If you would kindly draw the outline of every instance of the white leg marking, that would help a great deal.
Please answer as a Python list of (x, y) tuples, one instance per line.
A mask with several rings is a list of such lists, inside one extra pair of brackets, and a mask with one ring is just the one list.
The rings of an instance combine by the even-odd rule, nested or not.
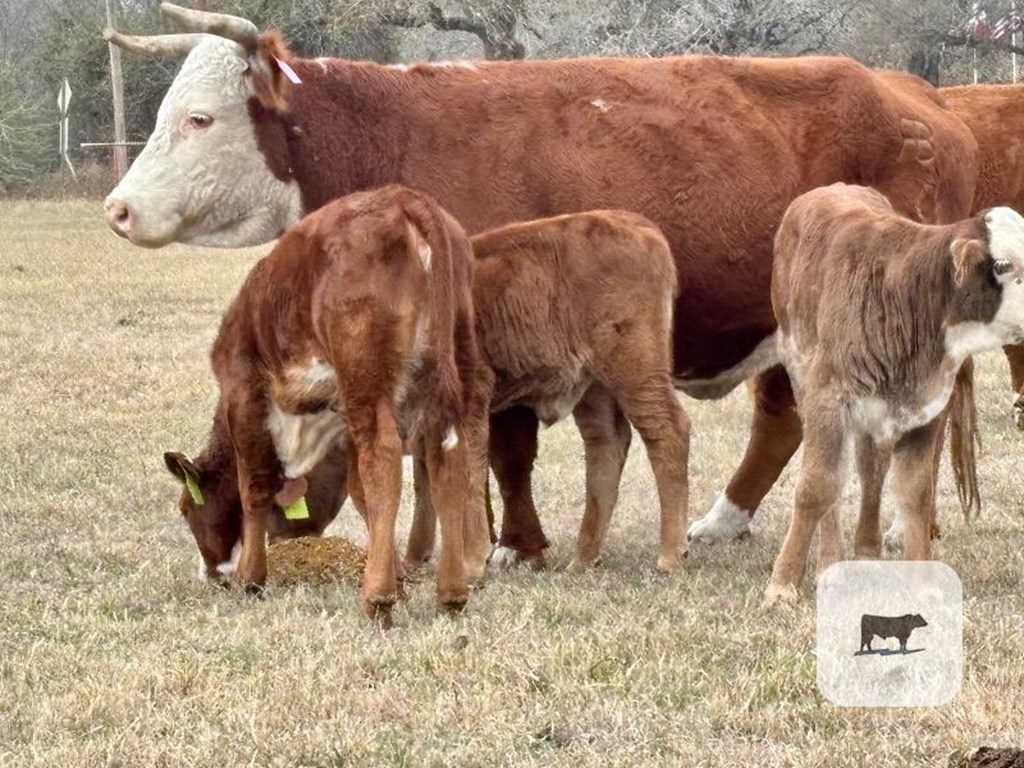
[(242, 551), (242, 544), (238, 540), (234, 545), (232, 549), (230, 561), (223, 562), (217, 565), (216, 569), (218, 573), (228, 576), (234, 573), (237, 569)]
[(706, 515), (692, 522), (688, 530), (688, 538), (695, 541), (706, 541), (710, 542), (730, 540), (738, 538), (750, 533), (751, 514), (734, 504), (723, 492), (719, 495), (711, 509)]
[(458, 445), (459, 439), (454, 426), (450, 426), (442, 442), (442, 449), (446, 452), (453, 450)]
[(890, 551), (897, 550), (902, 546), (905, 530), (905, 518), (902, 511), (898, 511), (892, 523), (883, 535), (883, 541), (886, 549)]
[(516, 566), (519, 562), (517, 551), (509, 547), (498, 545), (493, 550), (488, 560), (488, 564), (495, 570), (508, 570)]

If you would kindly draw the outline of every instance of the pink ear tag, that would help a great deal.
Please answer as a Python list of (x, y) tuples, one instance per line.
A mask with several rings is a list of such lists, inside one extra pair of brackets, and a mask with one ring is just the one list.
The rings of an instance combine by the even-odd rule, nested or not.
[(302, 82), (298, 75), (295, 72), (286, 62), (275, 56), (274, 58), (281, 72), (294, 84), (301, 84)]

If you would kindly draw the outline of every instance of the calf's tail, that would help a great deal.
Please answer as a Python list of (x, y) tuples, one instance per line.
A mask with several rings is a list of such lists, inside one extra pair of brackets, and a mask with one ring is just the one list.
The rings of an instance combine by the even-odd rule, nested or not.
[(962, 510), (966, 519), (977, 516), (981, 509), (981, 499), (978, 486), (977, 469), (977, 450), (981, 442), (974, 392), (973, 375), (973, 362), (969, 358), (962, 366), (957, 374), (949, 404), (950, 442), (950, 458)]
[(465, 396), (457, 359), (456, 346), (458, 305), (468, 299), (462, 294), (469, 291), (469, 270), (472, 260), (472, 252), (468, 239), (457, 225), (432, 199), (416, 194), (405, 207), (409, 217), (422, 234), (427, 248), (421, 246), (419, 254), (427, 274), (430, 297), (429, 317), (430, 325), (428, 355), (436, 372), (437, 396), (441, 414), (441, 429), (446, 450), (453, 448), (458, 440), (454, 427), (462, 422), (465, 409)]

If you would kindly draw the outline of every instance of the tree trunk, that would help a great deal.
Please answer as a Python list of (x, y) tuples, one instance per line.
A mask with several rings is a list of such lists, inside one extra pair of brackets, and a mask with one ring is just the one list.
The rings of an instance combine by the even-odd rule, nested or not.
[(912, 73), (926, 80), (934, 86), (938, 87), (940, 83), (941, 51), (917, 49), (913, 52), (910, 58), (908, 70)]

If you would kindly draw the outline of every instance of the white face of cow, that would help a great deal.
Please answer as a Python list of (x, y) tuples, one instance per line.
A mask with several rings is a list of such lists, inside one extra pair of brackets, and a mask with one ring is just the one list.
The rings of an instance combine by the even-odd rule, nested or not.
[(994, 263), (993, 269), (996, 279), (1002, 287), (1002, 300), (992, 323), (1004, 343), (1024, 341), (1024, 217), (1009, 207), (1000, 207), (991, 209), (985, 216), (985, 221), (990, 233), (989, 246)]
[(249, 65), (240, 44), (210, 34), (191, 50), (161, 104), (152, 136), (123, 179), (108, 197), (104, 205), (109, 225), (119, 234), (139, 246), (158, 247), (175, 242), (217, 247), (240, 247), (269, 242), (301, 217), (301, 202), (297, 183), (274, 178), (257, 146), (255, 130), (247, 108), (252, 91), (246, 76)]

